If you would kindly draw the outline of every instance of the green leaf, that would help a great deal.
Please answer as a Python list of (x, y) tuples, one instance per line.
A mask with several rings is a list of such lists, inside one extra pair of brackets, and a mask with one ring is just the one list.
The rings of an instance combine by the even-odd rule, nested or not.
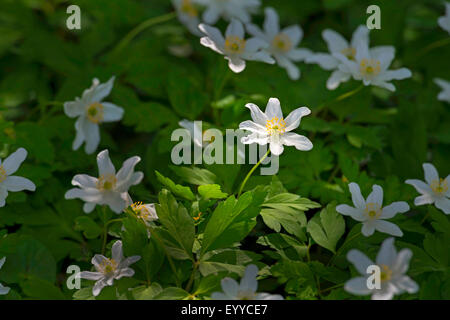
[(311, 234), (312, 238), (321, 246), (328, 249), (334, 253), (335, 253), (335, 248), (338, 241), (345, 231), (345, 222), (343, 218), (335, 209), (335, 205), (330, 204), (319, 213), (321, 214), (316, 214), (308, 223), (307, 227), (307, 231)]
[(162, 175), (157, 171), (155, 171), (158, 181), (159, 181), (171, 191), (175, 195), (191, 201), (195, 200), (195, 196), (194, 195), (189, 187), (179, 185), (174, 183), (171, 179), (167, 178)]
[(222, 199), (228, 196), (228, 194), (221, 191), (221, 189), (220, 185), (216, 184), (209, 184), (207, 185), (203, 185), (199, 186), (198, 191), (199, 194), (205, 199)]
[(66, 298), (59, 288), (58, 288), (48, 281), (40, 279), (34, 277), (30, 277), (32, 278), (26, 280), (21, 286), (24, 292), (28, 297), (41, 300), (62, 300), (66, 299)]
[(190, 296), (190, 294), (184, 290), (180, 288), (176, 287), (168, 287), (170, 288), (165, 288), (162, 292), (156, 295), (153, 299), (156, 300), (183, 300)]
[(168, 231), (170, 235), (175, 241), (178, 247), (193, 261), (192, 249), (195, 236), (195, 229), (194, 222), (185, 207), (178, 203), (168, 190), (162, 190), (159, 195), (159, 204), (156, 204), (156, 208), (157, 214), (161, 223)]
[(191, 168), (185, 167), (180, 167), (170, 166), (171, 169), (181, 178), (186, 182), (191, 184), (198, 185), (213, 184), (218, 180), (215, 174), (208, 170), (195, 167)]
[(94, 220), (87, 216), (80, 216), (75, 219), (75, 230), (79, 231), (83, 231), (83, 235), (88, 239), (94, 239), (98, 237), (102, 232), (102, 228), (99, 226), (97, 224)]

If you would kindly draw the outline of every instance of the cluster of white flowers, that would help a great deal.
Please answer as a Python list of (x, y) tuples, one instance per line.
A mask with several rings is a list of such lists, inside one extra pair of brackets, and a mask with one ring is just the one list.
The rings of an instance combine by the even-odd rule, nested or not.
[(362, 81), (365, 86), (373, 85), (395, 91), (395, 86), (388, 81), (395, 80), (400, 80), (408, 78), (412, 75), (410, 70), (406, 68), (402, 68), (397, 70), (388, 70), (395, 56), (395, 48), (392, 46), (381, 46), (369, 48), (369, 30), (364, 26), (359, 26), (353, 35), (351, 43), (349, 43), (341, 35), (334, 31), (328, 29), (323, 31), (322, 35), (328, 46), (330, 54), (320, 53), (314, 54), (305, 61), (309, 63), (316, 63), (326, 70), (334, 70), (327, 82), (327, 88), (331, 90), (336, 89), (340, 83), (348, 81), (351, 77), (356, 80)]

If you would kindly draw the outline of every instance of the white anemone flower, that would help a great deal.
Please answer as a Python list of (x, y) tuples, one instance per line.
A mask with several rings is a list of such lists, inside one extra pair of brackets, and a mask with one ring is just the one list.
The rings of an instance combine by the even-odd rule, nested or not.
[(99, 179), (85, 174), (81, 174), (75, 175), (71, 184), (77, 187), (66, 192), (65, 199), (72, 199), (79, 198), (85, 202), (83, 209), (85, 213), (90, 213), (94, 209), (96, 205), (108, 205), (113, 212), (120, 214), (129, 204), (130, 206), (132, 202), (127, 190), (132, 186), (139, 184), (143, 178), (143, 172), (134, 172), (134, 168), (141, 159), (137, 156), (131, 157), (124, 162), (122, 168), (116, 173), (115, 168), (110, 159), (108, 150), (104, 150), (97, 155), (97, 160), (99, 172)]
[(31, 191), (35, 191), (36, 187), (34, 183), (28, 179), (21, 177), (12, 175), (18, 170), (21, 164), (27, 156), (27, 152), (24, 148), (20, 148), (10, 155), (2, 162), (0, 158), (0, 207), (5, 206), (5, 200), (8, 196), (8, 192), (17, 192), (25, 190)]
[(276, 157), (284, 151), (284, 145), (291, 146), (295, 146), (297, 150), (308, 151), (313, 148), (313, 143), (306, 137), (289, 131), (295, 130), (300, 124), (301, 118), (311, 113), (310, 109), (306, 107), (301, 107), (294, 110), (284, 120), (280, 104), (280, 101), (276, 98), (270, 98), (266, 107), (265, 113), (262, 112), (256, 104), (249, 103), (245, 106), (250, 109), (252, 121), (248, 120), (241, 123), (238, 128), (252, 132), (240, 140), (244, 144), (248, 144), (257, 143), (261, 145), (269, 144), (270, 150)]
[(124, 112), (122, 108), (111, 103), (102, 101), (105, 97), (109, 95), (112, 89), (115, 77), (113, 76), (105, 83), (101, 85), (97, 78), (93, 79), (93, 85), (84, 91), (81, 98), (76, 97), (75, 101), (64, 102), (64, 113), (71, 118), (78, 118), (75, 123), (76, 135), (72, 148), (76, 151), (85, 141), (85, 153), (92, 154), (98, 147), (100, 140), (99, 124), (106, 122), (113, 122), (121, 120)]
[(137, 217), (138, 218), (142, 220), (148, 227), (152, 221), (158, 220), (158, 216), (155, 208), (155, 204), (153, 203), (148, 204), (144, 204), (141, 202), (137, 202), (131, 205), (131, 206), (133, 210)]
[(94, 296), (98, 296), (104, 287), (113, 285), (114, 280), (118, 280), (124, 277), (132, 277), (135, 273), (133, 269), (128, 267), (142, 258), (139, 256), (132, 256), (124, 259), (122, 247), (122, 241), (119, 240), (114, 243), (111, 250), (112, 258), (109, 259), (102, 255), (97, 254), (92, 258), (91, 262), (94, 266), (97, 272), (84, 271), (76, 275), (79, 278), (96, 281), (92, 291)]
[(200, 24), (199, 28), (206, 36), (201, 38), (200, 41), (203, 46), (208, 47), (224, 56), (229, 62), (228, 64), (231, 70), (236, 73), (242, 72), (246, 66), (246, 60), (253, 61), (259, 61), (271, 64), (275, 63), (275, 60), (266, 52), (261, 50), (268, 46), (263, 40), (256, 38), (244, 39), (245, 33), (243, 25), (240, 21), (233, 19), (226, 29), (225, 38), (222, 35), (219, 29), (205, 24)]
[(181, 23), (186, 26), (191, 33), (197, 36), (202, 36), (202, 34), (198, 28), (200, 22), (199, 17), (199, 12), (195, 4), (196, 0), (172, 0), (172, 3), (175, 8), (178, 18)]
[(378, 185), (373, 185), (372, 190), (366, 200), (362, 196), (359, 185), (353, 182), (349, 184), (349, 189), (352, 195), (352, 200), (355, 207), (344, 204), (339, 205), (336, 207), (336, 211), (344, 215), (350, 216), (357, 221), (362, 222), (362, 234), (367, 237), (372, 235), (376, 230), (380, 232), (389, 234), (395, 236), (402, 236), (403, 234), (398, 226), (385, 220), (392, 218), (398, 213), (403, 213), (409, 211), (409, 206), (405, 201), (394, 202), (387, 206), (383, 207), (383, 189)]
[(434, 204), (437, 208), (441, 210), (446, 214), (450, 214), (450, 191), (449, 187), (450, 183), (450, 174), (444, 179), (439, 177), (438, 171), (436, 169), (431, 163), (424, 163), (423, 167), (425, 175), (425, 182), (420, 180), (414, 179), (409, 179), (404, 182), (411, 185), (422, 195), (415, 198), (414, 203), (417, 206), (428, 204)]
[(234, 18), (246, 23), (250, 22), (251, 18), (251, 14), (257, 11), (261, 4), (261, 0), (194, 0), (198, 3), (206, 7), (206, 9), (203, 14), (203, 21), (208, 24), (214, 24), (222, 17), (227, 20), (231, 20)]
[(438, 96), (438, 100), (445, 101), (449, 103), (450, 103), (450, 82), (439, 78), (435, 78), (434, 81), (442, 90), (439, 94)]
[(239, 284), (236, 280), (228, 277), (221, 280), (221, 284), (223, 292), (215, 292), (211, 294), (211, 299), (216, 300), (283, 300), (282, 296), (278, 294), (273, 295), (268, 293), (257, 293), (258, 282), (256, 278), (258, 274), (258, 269), (256, 265), (250, 265), (246, 267), (245, 273)]
[(369, 30), (365, 25), (360, 25), (354, 32), (350, 43), (342, 36), (333, 30), (327, 29), (322, 32), (322, 36), (327, 44), (330, 53), (317, 53), (313, 54), (306, 59), (306, 63), (315, 63), (325, 70), (334, 70), (327, 81), (327, 87), (330, 91), (336, 89), (341, 83), (346, 82), (352, 77), (351, 73), (346, 70), (345, 72), (339, 69), (340, 60), (333, 55), (339, 53), (351, 60), (355, 60), (358, 45), (363, 42), (368, 43), (369, 41)]
[(392, 46), (380, 46), (369, 49), (368, 42), (363, 41), (358, 44), (354, 60), (351, 60), (340, 52), (333, 55), (340, 60), (339, 70), (345, 73), (351, 73), (355, 80), (361, 80), (365, 86), (374, 85), (392, 91), (396, 90), (395, 86), (388, 81), (395, 80), (401, 80), (413, 76), (410, 70), (406, 68), (402, 68), (395, 70), (390, 70), (388, 69), (395, 56), (395, 48)]
[(276, 11), (272, 8), (266, 8), (265, 12), (264, 31), (254, 24), (248, 24), (247, 29), (250, 34), (265, 41), (267, 45), (266, 51), (274, 57), (279, 66), (287, 70), (289, 76), (292, 80), (296, 80), (300, 78), (300, 70), (293, 62), (297, 62), (305, 60), (305, 59), (312, 54), (310, 50), (297, 48), (303, 37), (303, 29), (298, 25), (294, 25), (280, 30), (279, 17)]
[(445, 5), (446, 5), (446, 14), (438, 19), (438, 24), (446, 31), (450, 33), (450, 3), (447, 2)]
[[(406, 275), (409, 267), (409, 262), (412, 256), (412, 251), (409, 249), (403, 249), (397, 253), (394, 243), (394, 238), (387, 238), (382, 244), (376, 258), (376, 263), (374, 263), (364, 254), (358, 250), (354, 249), (349, 251), (346, 258), (351, 262), (362, 276), (350, 279), (345, 284), (344, 289), (348, 292), (355, 295), (366, 295), (371, 294), (371, 300), (390, 300), (396, 295), (406, 292), (411, 294), (415, 293), (419, 290), (419, 286), (410, 277)], [(367, 278), (373, 275), (367, 271), (369, 266), (378, 266), (380, 271), (380, 288), (369, 289), (368, 282), (373, 282)]]
[[(0, 285), (0, 295), (5, 295), (9, 293), (10, 289), (9, 287), (6, 287), (1, 284)], [(4, 258), (0, 259), (0, 269), (2, 268), (6, 260), (6, 257), (2, 257)]]

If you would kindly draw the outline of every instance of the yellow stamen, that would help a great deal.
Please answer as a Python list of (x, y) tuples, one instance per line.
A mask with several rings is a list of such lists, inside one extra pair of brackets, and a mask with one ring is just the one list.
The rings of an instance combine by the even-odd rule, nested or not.
[(195, 7), (191, 2), (190, 0), (182, 0), (181, 6), (180, 7), (180, 11), (187, 15), (188, 15), (191, 17), (197, 17), (198, 15), (198, 11)]
[(355, 60), (356, 53), (356, 49), (351, 47), (347, 48), (344, 49), (340, 52), (350, 60)]
[(117, 181), (115, 175), (111, 174), (109, 175), (103, 176), (105, 175), (100, 176), (97, 182), (97, 188), (102, 191), (110, 191), (114, 189), (116, 185)]
[(360, 63), (360, 73), (366, 78), (372, 78), (379, 74), (381, 70), (380, 61), (372, 59), (362, 59)]
[(3, 165), (0, 165), (0, 183), (4, 181), (5, 179), (6, 181), (7, 175), (5, 169), (4, 170)]
[(105, 258), (99, 265), (100, 268), (102, 273), (107, 274), (109, 274), (115, 272), (116, 268), (117, 268), (118, 264), (114, 259), (111, 259)]
[(102, 121), (104, 117), (104, 109), (103, 105), (97, 102), (91, 104), (87, 107), (87, 111), (86, 113), (89, 120), (94, 123), (98, 123)]
[(286, 123), (285, 122), (283, 118), (279, 118), (275, 117), (267, 121), (266, 124), (266, 126), (267, 131), (270, 135), (275, 134), (284, 134), (285, 132)]
[[(441, 178), (438, 180), (433, 180), (430, 186), (432, 190), (436, 193), (441, 194), (445, 194), (448, 190), (449, 189), (447, 181)], [(0, 180), (1, 182), (1, 178)]]
[(388, 266), (384, 265), (380, 265), (381, 268), (380, 277), (381, 282), (389, 281), (391, 279), (392, 275), (392, 271)]
[(237, 36), (228, 36), (225, 41), (225, 51), (230, 54), (242, 54), (245, 50), (246, 45), (246, 41)]
[(380, 217), (382, 213), (381, 207), (379, 204), (375, 203), (367, 203), (366, 206), (365, 211), (367, 215), (370, 219), (376, 219)]
[(279, 33), (279, 34), (275, 36), (272, 42), (272, 46), (278, 50), (282, 52), (287, 52), (291, 50), (293, 45), (291, 39), (287, 35), (283, 33)]

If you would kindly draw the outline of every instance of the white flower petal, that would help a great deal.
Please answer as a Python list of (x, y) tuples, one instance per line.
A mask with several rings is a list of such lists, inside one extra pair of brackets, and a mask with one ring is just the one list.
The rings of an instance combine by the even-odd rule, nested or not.
[(313, 55), (313, 54), (310, 50), (306, 49), (292, 49), (285, 54), (287, 58), (288, 58), (293, 61), (297, 62), (306, 60), (307, 59)]
[(332, 56), (332, 55), (324, 53), (317, 53), (316, 54), (312, 54), (312, 55), (307, 57), (305, 62), (308, 63), (313, 63), (317, 64), (322, 68), (325, 70), (332, 70), (337, 68), (339, 64), (339, 60)]
[(286, 70), (290, 79), (293, 80), (297, 80), (299, 79), (301, 74), (299, 68), (287, 58), (284, 56), (280, 55), (276, 55), (276, 60), (278, 61), (278, 65)]
[(203, 15), (203, 19), (206, 23), (211, 24), (215, 24), (219, 18), (221, 13), (219, 9), (218, 8), (214, 6), (210, 6), (204, 11)]
[(246, 41), (246, 48), (245, 46), (246, 53), (250, 53), (254, 54), (255, 53), (259, 50), (267, 47), (267, 43), (262, 39), (254, 37), (255, 38), (251, 38)]
[(102, 103), (102, 104), (104, 108), (104, 116), (102, 122), (113, 122), (121, 120), (123, 116), (124, 112), (123, 108), (122, 108), (111, 103), (105, 102)]
[(101, 102), (105, 97), (109, 95), (112, 89), (114, 84), (115, 76), (112, 76), (107, 82), (103, 84), (99, 84), (99, 85), (95, 87), (94, 91), (91, 97), (91, 102)]
[(333, 53), (336, 52), (340, 52), (345, 49), (346, 49), (350, 46), (349, 45), (346, 39), (336, 32), (330, 29), (327, 29), (322, 32), (322, 36), (323, 38), (327, 43), (329, 51)]
[(433, 192), (429, 185), (424, 182), (420, 180), (414, 179), (409, 179), (404, 182), (411, 185), (420, 193), (423, 194), (432, 194)]
[(84, 124), (84, 130), (85, 130), (84, 134), (86, 142), (85, 147), (85, 152), (88, 154), (92, 154), (97, 148), (99, 144), (100, 140), (100, 133), (98, 124), (94, 123), (90, 121), (85, 121)]
[(364, 25), (360, 25), (355, 31), (352, 36), (351, 45), (354, 48), (356, 48), (358, 43), (363, 42), (368, 42), (369, 40), (369, 29)]
[(414, 200), (414, 204), (417, 206), (434, 203), (435, 199), (431, 194), (424, 194), (424, 195), (416, 197)]
[(371, 192), (366, 200), (366, 203), (375, 203), (379, 205), (381, 207), (383, 203), (383, 189), (378, 185), (373, 185), (372, 190), (372, 192)]
[(286, 128), (285, 127), (286, 132), (288, 132), (296, 129), (300, 125), (301, 119), (304, 116), (308, 116), (311, 112), (310, 108), (305, 107), (301, 107), (294, 110), (285, 118)]
[(91, 213), (94, 209), (97, 204), (95, 203), (90, 203), (88, 202), (83, 205), (83, 211), (86, 213)]
[(84, 271), (79, 273), (78, 273), (76, 277), (77, 278), (85, 279), (89, 280), (93, 280), (95, 281), (99, 280), (105, 276), (100, 272), (94, 272)]
[(400, 68), (402, 69), (392, 70), (388, 70), (383, 73), (379, 78), (380, 80), (385, 81), (396, 80), (400, 80), (408, 78), (412, 76), (412, 74), (410, 70), (406, 68)]
[(2, 165), (7, 175), (11, 175), (17, 171), (20, 166), (27, 156), (27, 151), (23, 148), (19, 148), (5, 159)]
[(84, 130), (85, 122), (89, 121), (83, 116), (77, 119), (75, 123), (76, 136), (73, 142), (72, 149), (77, 151), (85, 140), (85, 135)]
[(418, 292), (419, 288), (419, 287), (416, 282), (411, 279), (410, 277), (406, 276), (402, 276), (401, 278), (396, 281), (396, 285), (400, 287), (400, 289), (405, 291), (411, 294)]
[(213, 294), (212, 292), (211, 299), (214, 300), (228, 300), (231, 298), (229, 297), (223, 293), (219, 292), (214, 292)]
[(72, 185), (77, 186), (83, 188), (96, 188), (97, 186), (98, 179), (85, 174), (78, 174), (73, 177), (72, 182), (71, 180)]
[(97, 162), (100, 176), (111, 175), (115, 175), (116, 171), (114, 166), (109, 156), (109, 151), (106, 149), (102, 151), (97, 155)]
[(268, 6), (265, 10), (264, 30), (266, 34), (267, 34), (269, 38), (272, 38), (279, 33), (279, 18), (277, 13), (273, 8), (269, 7)]
[(258, 270), (257, 266), (252, 264), (246, 267), (244, 275), (241, 280), (239, 289), (245, 291), (254, 292), (252, 293), (256, 292), (258, 284), (256, 278), (258, 274)]
[(430, 163), (424, 163), (423, 166), (424, 171), (425, 175), (425, 179), (428, 184), (431, 185), (435, 180), (439, 180), (439, 176), (437, 171), (435, 167)]
[(410, 210), (409, 206), (406, 202), (402, 201), (398, 201), (400, 202), (394, 202), (389, 205), (382, 208), (382, 212), (381, 217), (383, 219), (389, 219), (393, 217), (398, 213), (404, 213)]
[[(378, 290), (374, 291), (374, 293), (371, 298), (373, 300), (390, 300), (393, 298), (394, 294), (395, 293), (391, 290), (387, 289), (383, 290)], [(389, 287), (389, 284), (388, 285)]]
[(238, 283), (233, 279), (227, 277), (222, 280), (221, 283), (222, 288), (225, 294), (230, 297), (236, 297), (238, 293), (239, 287)]
[(383, 220), (378, 220), (374, 222), (375, 229), (380, 232), (389, 234), (391, 235), (400, 237), (403, 236), (403, 233), (400, 228), (396, 225), (390, 222)]
[(117, 280), (122, 278), (123, 277), (133, 277), (135, 273), (135, 271), (133, 269), (129, 268), (122, 268), (124, 269), (120, 269), (120, 271), (118, 275), (114, 278), (117, 279)]
[(348, 81), (351, 77), (351, 75), (352, 74), (343, 72), (340, 70), (334, 70), (328, 79), (326, 85), (328, 90), (335, 90), (340, 84), (341, 83)]
[(361, 232), (365, 237), (368, 237), (374, 234), (375, 230), (375, 227), (373, 223), (371, 222), (366, 221), (362, 223), (362, 227)]
[(446, 214), (450, 214), (450, 199), (443, 197), (441, 198), (436, 200), (435, 203), (436, 208), (437, 208), (441, 210)]
[(377, 255), (376, 260), (377, 265), (385, 265), (390, 268), (395, 264), (397, 256), (397, 252), (394, 245), (395, 238), (391, 237), (383, 241), (383, 242), (379, 251)]
[(5, 295), (9, 293), (10, 289), (9, 287), (6, 287), (1, 284), (0, 285), (0, 295)]
[(251, 131), (249, 132), (254, 132), (258, 133), (263, 134), (267, 132), (267, 129), (263, 126), (259, 124), (249, 120), (242, 122), (239, 125), (239, 129), (246, 130)]
[(250, 108), (251, 116), (252, 120), (258, 124), (265, 126), (267, 122), (268, 119), (266, 115), (261, 110), (258, 106), (252, 103), (248, 103), (244, 106), (247, 107), (249, 110)]
[(281, 143), (288, 146), (294, 146), (298, 150), (304, 151), (308, 151), (312, 149), (313, 145), (311, 141), (306, 137), (302, 135), (299, 135), (295, 133), (288, 132), (281, 136)]
[(93, 290), (92, 292), (94, 296), (98, 296), (103, 288), (107, 285), (103, 280), (100, 280), (96, 282), (93, 288)]
[(279, 119), (283, 118), (280, 102), (277, 98), (270, 98), (266, 107), (265, 114), (267, 118), (267, 119), (271, 120), (272, 118), (276, 117)]
[(356, 208), (350, 207), (351, 206), (345, 204), (341, 204), (341, 205), (336, 206), (336, 211), (344, 215), (352, 217), (355, 220), (361, 222), (366, 220), (364, 219), (366, 219), (361, 210)]
[(236, 36), (240, 38), (240, 39), (244, 39), (245, 33), (243, 25), (240, 21), (236, 19), (232, 19), (226, 30), (226, 34), (225, 32), (226, 37), (232, 36)]
[(26, 190), (33, 191), (35, 191), (36, 187), (34, 183), (28, 179), (22, 177), (16, 176), (7, 176), (7, 178), (3, 181), (3, 185), (8, 191), (15, 192)]
[(277, 294), (261, 293), (257, 293), (255, 296), (254, 300), (284, 300), (284, 299), (281, 295)]
[(77, 97), (75, 101), (65, 102), (63, 106), (64, 110), (64, 112), (68, 117), (72, 118), (84, 115), (86, 106), (82, 103), (84, 102), (78, 98)]
[(0, 259), (0, 270), (2, 268), (6, 260), (6, 257), (2, 257), (4, 258)]
[(228, 63), (229, 68), (233, 71), (233, 72), (238, 73), (242, 72), (245, 68), (246, 66), (246, 61), (239, 58), (234, 58), (226, 57), (229, 62)]
[(351, 193), (352, 197), (353, 204), (354, 204), (356, 208), (363, 210), (365, 209), (366, 205), (364, 198), (362, 196), (359, 185), (356, 183), (352, 182), (350, 183), (349, 184), (349, 189)]
[(294, 25), (283, 29), (281, 32), (289, 37), (292, 43), (292, 46), (295, 47), (299, 44), (303, 37), (303, 31), (299, 25)]
[(122, 241), (121, 240), (117, 240), (113, 245), (111, 249), (112, 257), (117, 263), (120, 263), (122, 261), (123, 257)]
[(86, 202), (100, 203), (102, 196), (99, 190), (97, 189), (90, 188), (84, 189), (75, 188), (68, 190), (65, 194), (65, 199), (74, 199), (78, 198)]
[(409, 249), (402, 249), (395, 258), (395, 260), (392, 266), (393, 271), (394, 271), (399, 274), (403, 274), (407, 272), (408, 271), (410, 259), (411, 259), (413, 254), (411, 250)]
[(347, 254), (347, 260), (353, 264), (357, 270), (361, 275), (367, 275), (367, 268), (372, 265), (374, 265), (374, 263), (364, 254), (360, 251), (355, 249), (351, 249)]
[(284, 147), (282, 143), (281, 142), (277, 142), (272, 140), (271, 142), (270, 140), (270, 150), (273, 155), (278, 156), (282, 154), (284, 150)]
[(357, 277), (351, 279), (346, 282), (344, 286), (344, 290), (352, 294), (357, 295), (366, 295), (372, 292), (372, 290), (368, 288), (367, 283), (367, 278), (365, 277)]
[(241, 138), (241, 143), (246, 144), (251, 144), (256, 143), (260, 145), (265, 145), (269, 143), (269, 137), (266, 133), (266, 135), (262, 135), (258, 133), (253, 133), (251, 134)]

